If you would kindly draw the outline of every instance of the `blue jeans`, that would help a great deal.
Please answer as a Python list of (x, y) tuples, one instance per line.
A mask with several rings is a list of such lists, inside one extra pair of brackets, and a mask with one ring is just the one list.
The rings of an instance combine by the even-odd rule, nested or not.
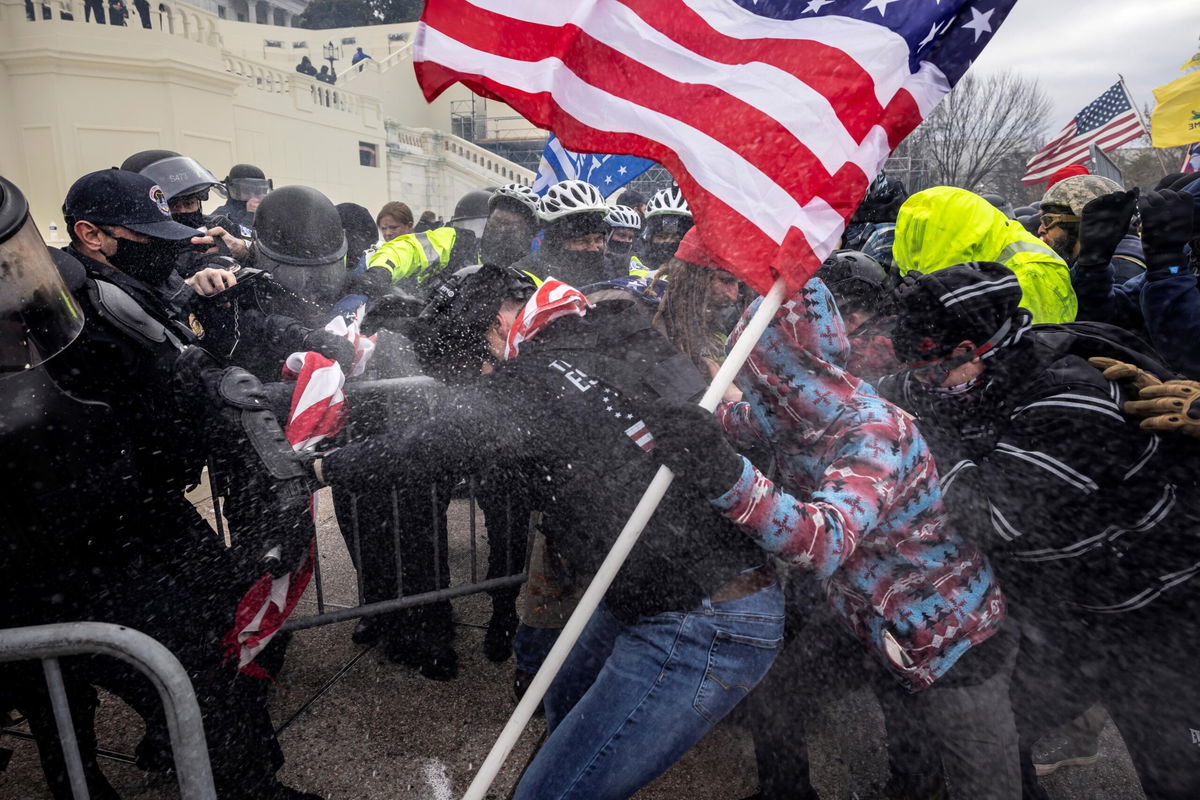
[(549, 737), (523, 777), (514, 796), (519, 800), (627, 798), (667, 769), (724, 717), (766, 674), (779, 652), (784, 630), (782, 589), (776, 583), (749, 596), (721, 603), (706, 601), (688, 613), (672, 612), (641, 618), (634, 626), (621, 623), (602, 605), (593, 615), (544, 699)]

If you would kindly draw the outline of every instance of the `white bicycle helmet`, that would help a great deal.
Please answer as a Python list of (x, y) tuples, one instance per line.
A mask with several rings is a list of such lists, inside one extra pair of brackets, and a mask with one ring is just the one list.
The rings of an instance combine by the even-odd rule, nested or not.
[(642, 229), (642, 221), (640, 215), (632, 208), (622, 205), (613, 205), (609, 209), (604, 221), (608, 225), (612, 228), (624, 228), (638, 230)]
[(607, 213), (609, 208), (598, 189), (585, 181), (572, 179), (553, 184), (539, 201), (538, 212), (542, 220), (548, 223), (572, 215), (591, 212)]
[(656, 192), (647, 204), (646, 219), (650, 219), (657, 216), (666, 215), (692, 216), (689, 206), (678, 188), (668, 188)]
[(538, 212), (539, 197), (530, 187), (517, 183), (508, 183), (495, 189), (489, 200), (489, 208), (494, 209), (500, 198), (508, 198), (518, 202), (527, 208), (536, 216)]

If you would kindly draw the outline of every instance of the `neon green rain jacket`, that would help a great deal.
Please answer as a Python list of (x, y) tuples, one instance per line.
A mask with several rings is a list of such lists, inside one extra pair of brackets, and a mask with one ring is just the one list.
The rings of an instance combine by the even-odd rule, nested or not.
[(452, 227), (443, 227), (427, 231), (398, 236), (380, 246), (368, 258), (368, 267), (385, 267), (391, 272), (393, 285), (405, 280), (421, 285), (430, 277), (438, 273), (448, 265), (458, 232)]
[(1022, 305), (1031, 312), (1034, 323), (1055, 323), (1075, 321), (1077, 302), (1066, 263), (1048, 246), (1027, 232), (1020, 222), (1008, 218), (981, 196), (960, 188), (941, 186), (918, 192), (907, 199), (898, 212), (893, 252), (894, 260), (902, 274), (914, 270), (924, 273), (971, 261), (1000, 262), (1015, 272), (1023, 292)]

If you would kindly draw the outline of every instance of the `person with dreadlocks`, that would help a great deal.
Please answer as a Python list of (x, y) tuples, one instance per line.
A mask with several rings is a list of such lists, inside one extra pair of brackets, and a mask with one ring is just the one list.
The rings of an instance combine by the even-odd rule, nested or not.
[(726, 322), (730, 311), (740, 312), (740, 281), (717, 264), (701, 242), (698, 229), (693, 227), (685, 234), (674, 256), (658, 272), (666, 281), (666, 289), (653, 320), (681, 352), (688, 356), (702, 373), (710, 378), (715, 375), (724, 356), (724, 341), (733, 324)]
[[(659, 399), (683, 401), (698, 396), (706, 384), (689, 361), (655, 330), (636, 299), (590, 304), (582, 292), (551, 278), (540, 286), (514, 269), (485, 265), (465, 270), (440, 287), (409, 333), (429, 372), (450, 376), (458, 390), (451, 401), (411, 428), (340, 448), (319, 461), (319, 475), (336, 486), (419, 479), (419, 473), (467, 474), (521, 457), (527, 466), (520, 473), (543, 516), (540, 527), (548, 546), (580, 573), (594, 573), (659, 465), (651, 452), (655, 431), (644, 419)], [(742, 700), (773, 664), (783, 634), (783, 595), (766, 554), (688, 485), (672, 487), (545, 696), (548, 738), (517, 786), (516, 798), (627, 798), (670, 766)]]

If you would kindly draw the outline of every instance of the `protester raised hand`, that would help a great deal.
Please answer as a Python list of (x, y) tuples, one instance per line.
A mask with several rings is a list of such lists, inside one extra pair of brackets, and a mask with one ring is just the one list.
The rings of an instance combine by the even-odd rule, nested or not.
[(1189, 194), (1164, 189), (1160, 191), (1148, 193), (1137, 202), (1142, 222), (1143, 240), (1148, 280), (1154, 280), (1175, 274), (1183, 267), (1185, 246), (1194, 234), (1193, 220), (1194, 198)]
[(1127, 232), (1137, 206), (1138, 188), (1129, 191), (1115, 192), (1092, 199), (1082, 209), (1079, 237), (1080, 249), (1076, 264), (1107, 266), (1118, 244)]

